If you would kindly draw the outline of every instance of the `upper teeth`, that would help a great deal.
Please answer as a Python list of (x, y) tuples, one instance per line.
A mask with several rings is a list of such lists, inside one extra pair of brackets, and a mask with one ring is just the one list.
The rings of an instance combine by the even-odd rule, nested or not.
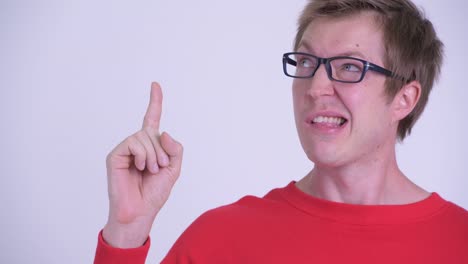
[(333, 117), (317, 116), (319, 117), (315, 117), (313, 120), (314, 123), (328, 123), (340, 125), (343, 123), (344, 123), (345, 119), (340, 117)]

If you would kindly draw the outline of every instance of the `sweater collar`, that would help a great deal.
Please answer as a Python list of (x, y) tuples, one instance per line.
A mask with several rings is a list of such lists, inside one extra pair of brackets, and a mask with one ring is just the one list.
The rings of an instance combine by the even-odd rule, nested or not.
[(349, 224), (366, 225), (378, 224), (382, 225), (399, 224), (417, 222), (433, 216), (441, 212), (449, 203), (442, 198), (435, 192), (425, 199), (414, 203), (399, 205), (360, 205), (341, 203), (321, 199), (302, 192), (296, 185), (295, 180), (283, 188), (278, 190), (283, 198), (298, 209), (310, 215)]

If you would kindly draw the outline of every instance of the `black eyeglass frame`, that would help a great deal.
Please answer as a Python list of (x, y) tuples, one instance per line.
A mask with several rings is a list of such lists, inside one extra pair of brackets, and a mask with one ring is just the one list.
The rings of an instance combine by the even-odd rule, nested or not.
[[(353, 57), (347, 56), (339, 56), (327, 58), (322, 58), (308, 53), (300, 52), (289, 52), (283, 54), (283, 70), (286, 76), (294, 78), (299, 78), (304, 79), (313, 77), (321, 64), (324, 64), (329, 79), (335, 81), (345, 83), (357, 83), (362, 81), (365, 75), (368, 70), (374, 71), (384, 75), (392, 78), (396, 77), (394, 73), (382, 67), (372, 63), (368, 61)], [(362, 62), (364, 66), (361, 76), (357, 81), (346, 81), (340, 80), (333, 78), (332, 74), (332, 70), (330, 62), (337, 59), (351, 59)], [(297, 67), (297, 62), (289, 57), (292, 55), (302, 55), (311, 57), (316, 58), (318, 62), (316, 67), (309, 76), (296, 76), (292, 75), (287, 72), (287, 63)]]

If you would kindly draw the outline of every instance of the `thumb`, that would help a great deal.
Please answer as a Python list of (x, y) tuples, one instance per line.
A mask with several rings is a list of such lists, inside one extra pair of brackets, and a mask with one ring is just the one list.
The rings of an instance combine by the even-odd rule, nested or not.
[(161, 146), (162, 146), (165, 151), (169, 156), (170, 160), (170, 166), (177, 168), (180, 168), (182, 161), (183, 150), (183, 146), (178, 142), (171, 137), (167, 132), (163, 132), (160, 137)]

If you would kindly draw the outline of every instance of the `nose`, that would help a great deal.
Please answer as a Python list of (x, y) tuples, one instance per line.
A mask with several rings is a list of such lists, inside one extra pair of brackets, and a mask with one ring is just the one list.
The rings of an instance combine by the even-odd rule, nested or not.
[(333, 81), (329, 78), (326, 70), (326, 66), (327, 65), (323, 64), (318, 67), (318, 68), (314, 75), (310, 80), (308, 89), (307, 94), (314, 98), (326, 95), (333, 95), (335, 91), (334, 90), (334, 85)]

